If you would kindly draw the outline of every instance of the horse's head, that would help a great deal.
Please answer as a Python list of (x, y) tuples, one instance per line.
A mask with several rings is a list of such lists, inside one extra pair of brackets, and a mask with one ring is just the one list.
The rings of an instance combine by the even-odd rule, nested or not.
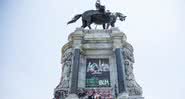
[(122, 21), (126, 21), (125, 20), (127, 16), (126, 16), (119, 12), (117, 12), (115, 13), (117, 17), (120, 17), (118, 18)]

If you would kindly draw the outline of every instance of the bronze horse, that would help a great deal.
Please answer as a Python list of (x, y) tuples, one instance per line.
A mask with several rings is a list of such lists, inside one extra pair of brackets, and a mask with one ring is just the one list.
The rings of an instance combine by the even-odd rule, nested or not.
[[(121, 13), (117, 12), (114, 14), (110, 12), (106, 12), (104, 13), (100, 12), (97, 10), (89, 10), (83, 13), (84, 14), (79, 14), (75, 16), (74, 17), (72, 20), (67, 23), (68, 24), (76, 22), (81, 16), (82, 18), (82, 26), (80, 26), (84, 28), (88, 26), (90, 30), (91, 28), (91, 24), (94, 23), (98, 25), (103, 25), (103, 29), (108, 29), (110, 25), (113, 27), (115, 27), (115, 23), (118, 17), (119, 17), (120, 20), (123, 21), (125, 20), (126, 16), (125, 16)], [(107, 28), (106, 26), (107, 24)]]

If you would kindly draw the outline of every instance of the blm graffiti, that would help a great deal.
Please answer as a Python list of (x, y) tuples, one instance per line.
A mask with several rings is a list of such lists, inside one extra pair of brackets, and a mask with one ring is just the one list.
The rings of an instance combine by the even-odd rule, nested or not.
[(86, 87), (110, 87), (110, 70), (109, 59), (87, 59), (86, 68)]

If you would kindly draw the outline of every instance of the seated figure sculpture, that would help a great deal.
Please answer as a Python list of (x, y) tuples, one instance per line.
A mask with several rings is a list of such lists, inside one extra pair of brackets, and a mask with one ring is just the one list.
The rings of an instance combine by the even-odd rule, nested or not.
[(100, 0), (97, 0), (95, 5), (96, 9), (97, 10), (102, 13), (104, 14), (105, 12), (105, 6), (103, 5), (101, 5)]

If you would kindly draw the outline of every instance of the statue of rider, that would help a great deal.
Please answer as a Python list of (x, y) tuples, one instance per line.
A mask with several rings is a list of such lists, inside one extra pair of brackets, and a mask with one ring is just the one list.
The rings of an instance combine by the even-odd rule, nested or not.
[(100, 0), (97, 0), (95, 5), (97, 10), (102, 13), (105, 13), (105, 6), (103, 4), (102, 6)]

